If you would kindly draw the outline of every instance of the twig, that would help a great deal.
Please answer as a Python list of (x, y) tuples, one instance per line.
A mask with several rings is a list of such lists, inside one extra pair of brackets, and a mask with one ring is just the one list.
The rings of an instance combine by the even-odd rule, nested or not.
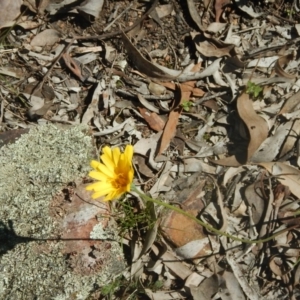
[[(170, 92), (168, 93), (160, 96), (156, 95), (148, 95), (142, 94), (143, 97), (148, 100), (168, 100), (174, 98), (174, 93)], [(116, 89), (115, 92), (126, 96), (133, 97), (137, 98), (137, 93), (120, 89)]]
[(297, 24), (297, 21), (292, 21), (294, 20), (287, 19), (283, 17), (282, 17), (276, 13), (272, 12), (271, 11), (267, 9), (267, 11), (271, 14), (272, 14), (276, 17), (282, 20), (292, 24)]
[(4, 115), (4, 101), (5, 101), (3, 97), (2, 96), (1, 94), (2, 101), (1, 101), (0, 116), (0, 126), (2, 124)]
[(250, 31), (263, 28), (265, 25), (261, 25), (263, 26), (258, 26), (244, 29), (239, 31), (234, 32), (235, 34), (239, 34)]
[(223, 92), (216, 93), (216, 94), (203, 97), (199, 100), (194, 102), (194, 104), (198, 104), (197, 105), (209, 100), (210, 100), (223, 95), (228, 94), (228, 92), (227, 91), (223, 91)]

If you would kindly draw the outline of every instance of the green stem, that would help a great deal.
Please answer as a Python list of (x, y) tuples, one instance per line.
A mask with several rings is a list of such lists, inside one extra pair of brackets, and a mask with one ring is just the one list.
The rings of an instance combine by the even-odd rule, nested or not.
[(172, 210), (185, 216), (191, 219), (208, 230), (222, 236), (225, 236), (233, 240), (238, 241), (243, 243), (252, 244), (263, 243), (271, 240), (275, 238), (275, 237), (288, 230), (294, 228), (294, 227), (284, 229), (277, 232), (271, 236), (262, 239), (254, 240), (246, 239), (237, 237), (226, 232), (221, 231), (206, 223), (198, 219), (194, 216), (186, 212), (178, 207), (172, 205), (150, 197), (141, 192), (133, 185), (132, 186), (132, 191), (136, 192), (136, 193), (146, 201), (148, 201), (167, 208)]

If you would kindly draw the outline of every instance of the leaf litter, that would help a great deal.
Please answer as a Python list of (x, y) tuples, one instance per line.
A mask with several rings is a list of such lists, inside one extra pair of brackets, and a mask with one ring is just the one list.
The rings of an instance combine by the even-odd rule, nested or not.
[[(123, 244), (128, 266), (119, 276), (122, 280), (138, 282), (138, 288), (121, 284), (111, 294), (115, 299), (133, 294), (136, 298), (170, 299), (300, 299), (299, 280), (299, 200), (300, 196), (299, 89), (299, 5), (298, 1), (169, 1), (65, 1), (4, 1), (0, 1), (0, 131), (0, 147), (8, 143), (8, 135), (14, 137), (35, 127), (48, 125), (61, 126), (88, 125), (97, 153), (104, 145), (115, 146), (134, 145), (135, 182), (144, 192), (177, 206), (218, 230), (240, 239), (236, 240), (210, 231), (182, 214), (155, 206), (155, 215), (142, 221), (136, 216), (147, 212), (145, 204), (134, 193), (111, 206), (108, 215), (115, 223), (113, 227), (120, 233), (119, 242)], [(97, 273), (107, 250), (98, 240), (79, 244), (71, 243), (62, 252), (74, 274), (83, 268), (85, 276)], [(132, 207), (131, 219), (138, 218), (124, 233), (118, 220), (127, 217), (122, 203), (127, 201)], [(105, 299), (104, 287), (95, 288), (91, 282), (83, 299)], [(68, 198), (57, 204), (56, 211), (65, 211), (69, 200), (79, 212), (83, 204)], [(10, 207), (8, 203), (1, 204), (1, 222), (8, 226), (4, 211)], [(44, 298), (28, 287), (23, 294)], [(72, 237), (73, 231), (61, 232), (60, 237)], [(75, 237), (87, 239), (89, 235), (85, 230)], [(100, 217), (96, 209), (92, 225)], [(250, 244), (246, 240), (266, 240)], [(90, 230), (89, 223), (79, 225)], [(58, 297), (62, 292), (49, 296)], [(58, 221), (53, 215), (53, 224)]]

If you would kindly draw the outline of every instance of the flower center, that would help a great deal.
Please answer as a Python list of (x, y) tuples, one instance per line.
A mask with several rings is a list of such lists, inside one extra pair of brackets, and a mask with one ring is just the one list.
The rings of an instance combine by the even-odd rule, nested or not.
[(127, 185), (127, 180), (123, 173), (119, 173), (115, 175), (117, 176), (112, 180), (112, 185), (117, 189), (124, 187)]

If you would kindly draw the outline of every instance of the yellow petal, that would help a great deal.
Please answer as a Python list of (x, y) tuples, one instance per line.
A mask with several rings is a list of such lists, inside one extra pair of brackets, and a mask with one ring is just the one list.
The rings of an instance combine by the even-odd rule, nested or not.
[(121, 172), (127, 173), (125, 171), (127, 163), (126, 162), (124, 158), (124, 154), (121, 154), (118, 164), (118, 171)]
[(101, 189), (105, 190), (114, 189), (113, 184), (112, 186), (111, 182), (101, 182)]
[(106, 182), (96, 182), (91, 184), (87, 186), (86, 185), (86, 190), (92, 190), (96, 192), (98, 192), (102, 190), (110, 190), (115, 188), (110, 184), (112, 183)]
[(133, 153), (133, 146), (131, 145), (127, 145), (125, 149), (124, 154), (125, 156), (128, 161), (132, 161)]
[(92, 160), (90, 163), (91, 167), (95, 169), (97, 169), (98, 165), (99, 167), (100, 162), (95, 160)]
[(114, 172), (115, 166), (114, 162), (112, 158), (105, 154), (103, 154), (102, 156), (101, 154), (101, 159), (103, 163), (104, 163), (107, 168), (113, 172)]
[(107, 196), (102, 200), (106, 202), (106, 201), (110, 201), (116, 199), (114, 198), (109, 195)]
[(96, 199), (101, 197), (105, 195), (100, 195), (102, 194), (98, 192), (93, 194), (92, 195), (92, 199)]
[(113, 159), (115, 166), (117, 166), (120, 158), (121, 153), (119, 148), (117, 147), (113, 149), (112, 152)]
[(105, 156), (106, 155), (112, 159), (112, 151), (110, 147), (106, 146), (102, 148), (102, 152)]
[(120, 197), (122, 195), (119, 193), (117, 193), (117, 190), (113, 190), (115, 191), (111, 191), (104, 199), (104, 201), (108, 201), (116, 199)]
[(127, 184), (126, 188), (126, 192), (130, 192), (131, 188), (131, 182)]
[(94, 179), (102, 181), (106, 181), (108, 177), (107, 176), (107, 175), (101, 172), (97, 171), (90, 171), (89, 173), (89, 177), (93, 178)]
[(131, 184), (133, 180), (134, 174), (134, 170), (132, 166), (131, 166), (130, 170), (128, 172), (128, 179), (130, 183)]
[(114, 188), (110, 186), (111, 187), (109, 187), (105, 189), (103, 189), (99, 191), (95, 191), (95, 193), (93, 194), (102, 195), (100, 196), (106, 195), (113, 192), (115, 190)]
[(99, 184), (99, 182), (95, 182), (95, 183), (87, 185), (85, 188), (86, 190), (90, 191), (96, 189), (98, 184)]
[(104, 191), (101, 191), (97, 192), (93, 194), (92, 195), (93, 200), (94, 199), (99, 198), (109, 193), (110, 192)]
[(101, 164), (98, 166), (98, 170), (102, 172), (104, 174), (108, 176), (106, 177), (113, 178), (115, 177), (115, 175), (114, 171), (110, 169), (103, 164)]

